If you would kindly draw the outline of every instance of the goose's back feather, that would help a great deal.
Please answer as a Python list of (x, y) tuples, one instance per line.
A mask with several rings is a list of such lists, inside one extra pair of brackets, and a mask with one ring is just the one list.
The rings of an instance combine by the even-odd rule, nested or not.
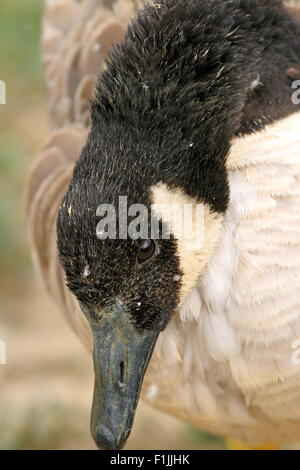
[(43, 26), (42, 46), (45, 77), (49, 106), (52, 118), (53, 127), (60, 127), (71, 122), (82, 123), (86, 128), (89, 124), (89, 101), (93, 91), (96, 75), (105, 68), (105, 59), (112, 45), (121, 41), (125, 33), (127, 25), (137, 10), (144, 2), (143, 0), (114, 0), (110, 1), (100, 0), (45, 0), (45, 12)]

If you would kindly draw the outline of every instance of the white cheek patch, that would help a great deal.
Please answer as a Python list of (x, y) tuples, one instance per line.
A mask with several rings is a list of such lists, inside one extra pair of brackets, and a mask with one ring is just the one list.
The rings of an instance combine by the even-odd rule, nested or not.
[[(223, 215), (213, 212), (207, 204), (201, 204), (193, 198), (186, 195), (181, 189), (171, 190), (163, 182), (151, 187), (151, 192), (152, 210), (155, 216), (168, 226), (169, 230), (177, 241), (178, 255), (182, 272), (182, 285), (180, 295), (180, 303), (182, 303), (195, 284), (203, 271), (213, 252), (220, 235), (223, 219)], [(186, 209), (188, 213), (186, 218)]]

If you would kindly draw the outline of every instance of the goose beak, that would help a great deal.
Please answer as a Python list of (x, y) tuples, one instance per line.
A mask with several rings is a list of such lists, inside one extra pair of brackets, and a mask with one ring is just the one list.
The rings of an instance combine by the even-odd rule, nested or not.
[(117, 305), (109, 316), (98, 324), (93, 322), (91, 325), (94, 337), (94, 362), (95, 380), (94, 393), (91, 417), (91, 433), (99, 449), (109, 450), (122, 448), (125, 444), (132, 427), (143, 378), (159, 333), (158, 331), (151, 331), (139, 332), (131, 322), (129, 318), (120, 305)]

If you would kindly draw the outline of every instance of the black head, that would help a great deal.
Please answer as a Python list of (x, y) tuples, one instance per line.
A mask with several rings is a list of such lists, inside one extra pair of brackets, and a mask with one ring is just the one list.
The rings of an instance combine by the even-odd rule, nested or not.
[[(58, 245), (60, 259), (66, 275), (67, 285), (86, 309), (94, 320), (98, 320), (105, 316), (105, 312), (113, 309), (116, 302), (121, 303), (130, 321), (139, 332), (152, 329), (160, 331), (165, 327), (178, 304), (180, 285), (180, 270), (177, 252), (177, 243), (173, 236), (162, 239), (163, 226), (160, 220), (153, 221), (154, 216), (151, 212), (151, 186), (155, 184), (155, 176), (148, 167), (148, 174), (143, 173), (143, 166), (140, 155), (145, 154), (141, 144), (136, 152), (136, 144), (125, 143), (123, 134), (115, 139), (110, 134), (107, 141), (104, 135), (95, 137), (92, 132), (77, 164), (68, 190), (62, 202), (57, 221)], [(159, 232), (154, 234), (152, 226), (156, 226)]]

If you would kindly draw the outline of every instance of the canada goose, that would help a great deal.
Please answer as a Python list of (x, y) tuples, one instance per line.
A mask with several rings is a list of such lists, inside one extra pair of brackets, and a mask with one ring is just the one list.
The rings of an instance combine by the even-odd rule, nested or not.
[[(160, 0), (140, 11), (105, 66), (103, 61), (112, 42), (119, 42), (124, 36), (124, 27), (142, 2), (107, 2), (62, 0), (47, 3), (44, 38), (46, 78), (53, 121), (57, 127), (32, 170), (28, 188), (28, 215), (33, 251), (38, 268), (51, 295), (58, 301), (71, 324), (90, 349), (94, 341), (95, 385), (91, 424), (92, 435), (100, 448), (113, 449), (122, 448), (130, 432), (144, 374), (142, 398), (156, 407), (206, 430), (254, 444), (272, 441), (277, 444), (300, 439), (299, 385), (300, 379), (299, 361), (294, 358), (300, 336), (300, 278), (299, 191), (300, 169), (299, 100), (295, 98), (295, 83), (300, 77), (300, 26), (294, 16), (277, 0)], [(202, 245), (187, 249), (186, 240), (178, 238), (167, 211), (157, 209), (153, 217), (171, 230), (171, 239), (102, 239), (96, 231), (99, 205), (109, 203), (118, 209), (120, 196), (127, 196), (129, 205), (142, 204), (150, 210), (153, 204), (203, 205), (204, 237)], [(88, 101), (92, 94), (90, 127)], [(100, 74), (94, 91), (94, 76), (99, 70)]]

